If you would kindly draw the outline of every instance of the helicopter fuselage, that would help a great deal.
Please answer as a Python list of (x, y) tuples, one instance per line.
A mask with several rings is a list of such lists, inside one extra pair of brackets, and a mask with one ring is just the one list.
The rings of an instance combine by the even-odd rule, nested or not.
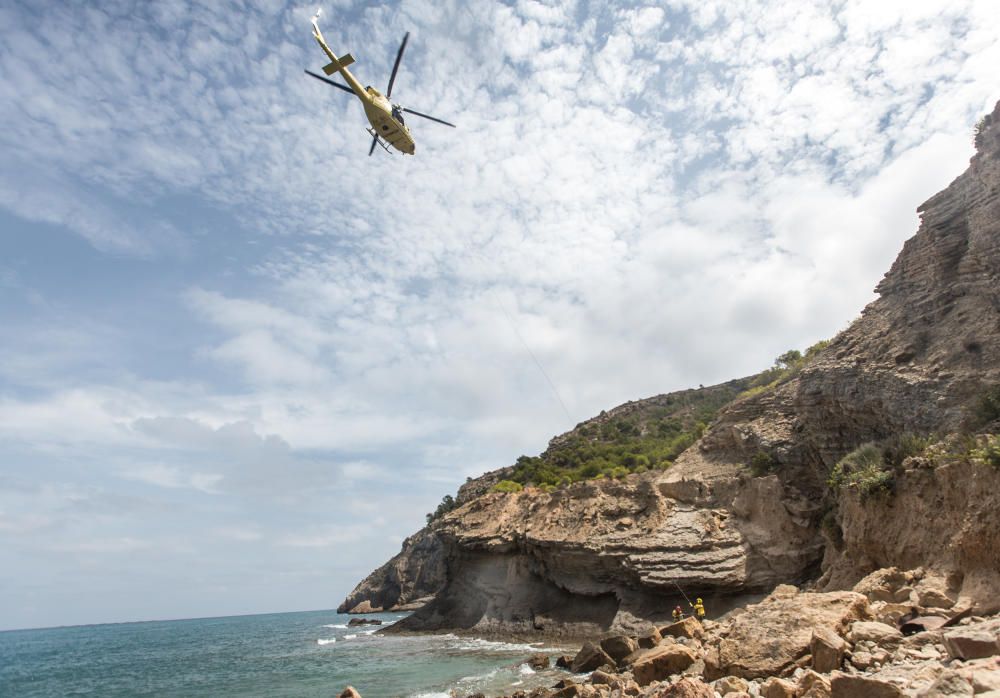
[(372, 128), (372, 133), (405, 154), (415, 154), (415, 142), (407, 126), (401, 122), (401, 118), (393, 115), (394, 109), (389, 100), (374, 88), (369, 85), (366, 89), (367, 99), (362, 99), (365, 113)]
[(362, 103), (367, 118), (372, 127), (369, 131), (372, 135), (388, 143), (404, 154), (415, 154), (415, 142), (409, 130), (403, 122), (402, 117), (387, 98), (376, 89), (370, 86), (364, 87), (346, 67), (355, 61), (349, 53), (339, 59), (327, 45), (314, 18), (313, 25), (315, 38), (332, 63), (322, 69), (328, 75), (338, 71)]

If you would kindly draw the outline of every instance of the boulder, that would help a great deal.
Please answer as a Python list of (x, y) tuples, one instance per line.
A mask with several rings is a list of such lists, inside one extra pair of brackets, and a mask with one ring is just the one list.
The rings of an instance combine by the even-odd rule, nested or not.
[(738, 677), (728, 676), (717, 680), (712, 684), (715, 691), (724, 696), (729, 693), (748, 692), (748, 684), (745, 680)]
[(635, 651), (640, 648), (637, 641), (626, 635), (616, 635), (602, 639), (600, 643), (600, 647), (607, 655), (613, 659), (616, 664)]
[(878, 569), (862, 579), (853, 587), (853, 591), (867, 596), (870, 601), (895, 602), (896, 592), (907, 583), (907, 575), (895, 567)]
[(382, 621), (377, 619), (353, 618), (348, 621), (348, 627), (354, 627), (368, 625), (382, 625)]
[(671, 685), (656, 690), (650, 696), (658, 698), (715, 698), (715, 691), (710, 686), (699, 679), (691, 677), (684, 677), (679, 681)]
[(704, 634), (703, 624), (693, 617), (688, 617), (677, 622), (659, 629), (660, 634), (663, 636), (681, 637), (695, 639), (701, 639)]
[(669, 645), (663, 645), (645, 652), (632, 665), (632, 670), (635, 681), (641, 686), (645, 686), (655, 681), (661, 681), (675, 674), (682, 672), (693, 664), (698, 659), (692, 650), (680, 644), (673, 644)]
[(968, 660), (989, 657), (1000, 654), (1000, 645), (997, 634), (989, 630), (967, 627), (963, 627), (954, 630), (950, 630), (944, 633), (944, 644), (950, 656), (955, 659)]
[(662, 636), (658, 629), (654, 628), (650, 628), (650, 629), (638, 635), (637, 642), (639, 648), (650, 649), (657, 646), (662, 641)]
[(590, 677), (590, 683), (597, 685), (605, 685), (612, 686), (622, 681), (619, 677), (613, 674), (608, 673), (598, 669), (593, 672)]
[(966, 663), (961, 667), (957, 669), (958, 673), (969, 681), (977, 695), (993, 691), (1000, 691), (1000, 658), (995, 657), (990, 659), (974, 660)]
[(571, 669), (573, 660), (573, 657), (566, 655), (561, 655), (557, 657), (555, 662), (555, 666), (559, 668), (567, 669)]
[(840, 672), (833, 672), (831, 679), (831, 698), (905, 698), (906, 694), (899, 688), (893, 684), (882, 680), (861, 675), (852, 675)]
[(872, 604), (872, 609), (875, 620), (896, 627), (900, 618), (914, 614), (915, 609), (912, 605), (903, 603), (876, 602)]
[(573, 660), (570, 668), (575, 673), (589, 672), (605, 665), (615, 666), (616, 663), (603, 651), (600, 646), (588, 641), (583, 646)]
[(902, 634), (897, 628), (875, 621), (859, 621), (852, 624), (847, 637), (849, 641), (855, 644), (862, 642), (872, 642), (881, 647), (891, 649), (898, 647), (902, 639)]
[(798, 698), (830, 698), (831, 694), (831, 683), (828, 678), (814, 671), (807, 670), (799, 677), (796, 689), (796, 694)]
[(811, 651), (811, 643), (815, 629), (826, 628), (836, 634), (854, 621), (868, 616), (868, 599), (854, 592), (794, 593), (780, 587), (781, 594), (773, 594), (758, 604), (747, 606), (742, 613), (733, 617), (727, 625), (720, 625), (716, 632), (706, 640), (706, 678), (715, 679), (727, 675), (734, 675), (749, 679), (779, 676), (796, 668), (796, 662)]
[(816, 672), (828, 673), (841, 667), (845, 653), (848, 647), (847, 642), (829, 627), (820, 627), (813, 630), (810, 642), (810, 652), (812, 656), (812, 667)]
[(763, 698), (795, 698), (796, 686), (792, 683), (776, 677), (772, 677), (766, 681), (761, 685), (760, 694)]
[(971, 698), (975, 695), (975, 691), (971, 683), (956, 672), (948, 670), (942, 673), (930, 687), (918, 694), (918, 698)]
[(547, 669), (550, 665), (550, 658), (544, 654), (535, 654), (528, 658), (525, 663), (533, 669), (538, 670)]
[(348, 686), (341, 693), (338, 698), (361, 698), (360, 694), (352, 686)]

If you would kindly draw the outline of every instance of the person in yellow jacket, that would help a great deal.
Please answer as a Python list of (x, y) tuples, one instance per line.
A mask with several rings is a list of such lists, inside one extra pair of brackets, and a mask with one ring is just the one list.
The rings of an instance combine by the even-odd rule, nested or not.
[(674, 609), (672, 614), (674, 622), (678, 622), (684, 618), (684, 613), (679, 605)]
[(705, 611), (702, 599), (697, 597), (695, 604), (691, 604), (694, 614), (694, 615), (699, 622), (704, 621), (705, 615)]

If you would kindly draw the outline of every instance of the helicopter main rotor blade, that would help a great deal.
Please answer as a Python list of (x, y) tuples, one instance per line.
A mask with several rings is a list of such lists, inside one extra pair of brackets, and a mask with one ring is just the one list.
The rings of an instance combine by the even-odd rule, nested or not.
[(378, 144), (379, 140), (377, 135), (374, 135), (372, 143), (369, 152), (369, 157), (371, 157), (377, 144)]
[(390, 98), (399, 65), (409, 38), (409, 31), (404, 36), (396, 57), (389, 81), (386, 95), (386, 99)]
[(305, 73), (315, 78), (331, 85), (354, 95), (354, 91), (349, 87), (340, 83), (336, 82), (325, 77), (319, 75), (308, 70), (305, 70)]
[(401, 111), (421, 117), (427, 119), (455, 128), (457, 128), (457, 126), (449, 122), (421, 113), (405, 107), (400, 107)]

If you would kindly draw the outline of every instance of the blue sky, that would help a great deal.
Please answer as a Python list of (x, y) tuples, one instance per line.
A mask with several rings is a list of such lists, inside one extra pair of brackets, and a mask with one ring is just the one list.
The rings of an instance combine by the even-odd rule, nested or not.
[[(784, 350), (835, 335), (873, 298), (871, 290), (917, 225), (916, 206), (965, 170), (974, 122), (999, 99), (1000, 17), (993, 1), (799, 3), (674, 1), (652, 5), (585, 2), (326, 2), (321, 24), (333, 49), (354, 54), (358, 79), (383, 88), (401, 35), (413, 33), (393, 94), (405, 105), (456, 122), (455, 130), (412, 118), (417, 156), (368, 155), (360, 103), (303, 75), (325, 62), (308, 29), (316, 4), (164, 2), (153, 3), (6, 3), (0, 11), (0, 141), (0, 628), (331, 607), (422, 524), (424, 515), (468, 477), (542, 451), (551, 435), (622, 401), (758, 372)], [(569, 413), (568, 418), (518, 335), (546, 369)]]

